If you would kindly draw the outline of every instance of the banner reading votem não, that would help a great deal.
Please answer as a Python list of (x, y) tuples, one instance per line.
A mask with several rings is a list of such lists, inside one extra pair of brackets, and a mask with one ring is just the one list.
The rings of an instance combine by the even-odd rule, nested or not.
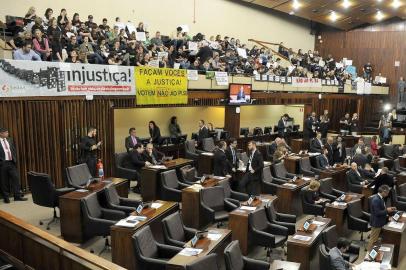
[(58, 96), (81, 95), (135, 95), (134, 68), (132, 67), (86, 64), (78, 64), (51, 62), (23, 61), (16, 60), (0, 60), (0, 97), (27, 96)]
[(138, 105), (165, 104), (187, 104), (188, 99), (187, 90), (187, 84), (188, 80), (187, 75), (187, 70), (164, 68), (142, 67), (136, 67), (134, 73), (135, 73), (136, 89), (136, 99)]

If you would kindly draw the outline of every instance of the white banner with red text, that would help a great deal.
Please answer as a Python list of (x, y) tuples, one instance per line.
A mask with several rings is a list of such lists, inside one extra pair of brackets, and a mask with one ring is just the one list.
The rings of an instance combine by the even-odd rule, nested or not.
[(294, 87), (298, 87), (305, 88), (303, 87), (310, 88), (321, 88), (322, 86), (322, 81), (321, 79), (313, 78), (306, 78), (296, 77), (292, 77), (292, 86)]

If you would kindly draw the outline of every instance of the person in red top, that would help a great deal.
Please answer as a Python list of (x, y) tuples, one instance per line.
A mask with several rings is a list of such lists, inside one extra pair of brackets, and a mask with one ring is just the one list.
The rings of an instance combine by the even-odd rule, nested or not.
[(45, 61), (50, 60), (51, 52), (50, 47), (49, 49), (48, 39), (44, 37), (43, 38), (43, 34), (40, 29), (36, 29), (34, 33), (35, 38), (33, 40), (34, 49), (41, 57), (43, 61)]
[(372, 138), (370, 143), (371, 147), (371, 152), (373, 156), (377, 156), (378, 154), (378, 150), (377, 137), (375, 134)]

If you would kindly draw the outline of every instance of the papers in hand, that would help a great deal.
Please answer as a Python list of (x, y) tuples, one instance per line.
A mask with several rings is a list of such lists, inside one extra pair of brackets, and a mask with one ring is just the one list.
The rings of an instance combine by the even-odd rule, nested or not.
[(300, 235), (296, 235), (292, 237), (294, 238), (292, 239), (303, 241), (310, 241), (311, 239), (311, 237), (309, 236)]
[(125, 219), (123, 219), (117, 222), (115, 225), (123, 227), (134, 228), (139, 222), (140, 221), (136, 220), (135, 216), (130, 216)]
[(241, 206), (240, 210), (241, 208), (241, 210), (254, 211), (256, 210), (256, 207), (245, 206)]
[(374, 177), (377, 178), (375, 177), (379, 176), (382, 170), (383, 169), (378, 169), (378, 170)]
[(394, 228), (397, 229), (402, 229), (404, 225), (404, 223), (402, 223), (392, 222), (394, 221), (388, 223), (388, 227)]
[(181, 251), (180, 251), (179, 255), (186, 256), (196, 256), (202, 252), (204, 250), (202, 249), (189, 248), (185, 248)]
[(163, 204), (161, 203), (152, 203), (151, 206), (151, 208), (157, 209), (161, 207)]

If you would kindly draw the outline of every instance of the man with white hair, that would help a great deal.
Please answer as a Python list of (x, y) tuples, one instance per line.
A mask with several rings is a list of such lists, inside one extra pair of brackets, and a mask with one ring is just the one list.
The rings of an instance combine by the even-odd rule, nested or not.
[(347, 174), (347, 178), (350, 183), (354, 185), (361, 185), (363, 186), (368, 184), (368, 181), (363, 179), (359, 171), (358, 172), (358, 167), (356, 163), (352, 161), (351, 165), (351, 169), (349, 170)]

